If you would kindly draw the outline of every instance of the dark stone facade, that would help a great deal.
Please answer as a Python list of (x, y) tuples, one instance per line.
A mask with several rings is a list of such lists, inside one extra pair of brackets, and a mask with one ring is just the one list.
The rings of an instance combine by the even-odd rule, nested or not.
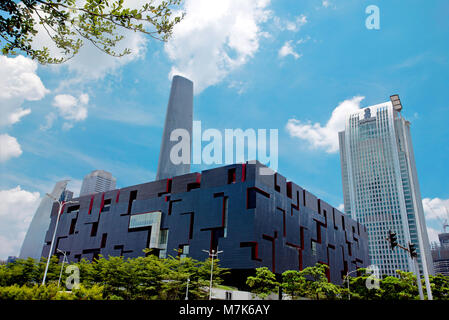
[[(203, 250), (217, 249), (224, 251), (219, 256), (221, 266), (236, 270), (246, 270), (266, 266), (276, 273), (281, 273), (287, 270), (299, 270), (319, 262), (330, 266), (328, 277), (332, 282), (339, 284), (346, 272), (369, 265), (367, 233), (365, 227), (292, 182), (287, 182), (286, 178), (277, 173), (270, 175), (259, 175), (259, 169), (266, 167), (257, 162), (231, 165), (175, 177), (73, 199), (80, 203), (66, 206), (61, 216), (55, 240), (54, 254), (58, 248), (67, 252), (69, 261), (76, 261), (82, 258), (91, 259), (101, 254), (106, 257), (110, 255), (114, 256), (135, 257), (143, 255), (143, 249), (151, 244), (151, 226), (130, 228), (131, 215), (160, 211), (160, 230), (168, 230), (166, 246), (155, 250), (156, 254), (166, 248), (166, 255), (176, 255), (176, 250), (189, 247), (189, 256), (203, 261), (208, 255)], [(58, 207), (55, 202), (52, 212), (52, 219), (41, 255), (47, 256), (55, 225)]]

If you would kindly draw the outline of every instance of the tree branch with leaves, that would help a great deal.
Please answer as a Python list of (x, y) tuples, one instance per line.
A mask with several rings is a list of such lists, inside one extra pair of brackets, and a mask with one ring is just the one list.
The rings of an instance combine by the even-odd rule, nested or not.
[[(65, 62), (77, 54), (86, 40), (106, 54), (117, 57), (121, 57), (132, 52), (128, 47), (117, 52), (117, 45), (124, 39), (123, 30), (129, 30), (135, 32), (140, 32), (156, 40), (166, 42), (172, 34), (174, 26), (184, 18), (185, 13), (178, 10), (183, 0), (166, 0), (162, 1), (148, 0), (138, 9), (126, 7), (126, 0), (23, 0), (19, 2), (15, 0), (1, 0), (0, 5), (0, 42), (2, 55), (13, 56), (21, 53), (43, 64), (56, 64)], [(39, 25), (59, 50), (62, 57), (55, 57), (51, 55), (48, 46), (40, 48), (33, 42), (38, 34)]]

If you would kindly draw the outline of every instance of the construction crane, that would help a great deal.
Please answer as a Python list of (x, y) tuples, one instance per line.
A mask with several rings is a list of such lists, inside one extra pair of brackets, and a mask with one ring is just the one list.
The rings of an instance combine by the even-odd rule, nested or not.
[(448, 218), (449, 220), (449, 212), (447, 207), (445, 205), (445, 209), (447, 218), (443, 220), (442, 218), (439, 218), (441, 225), (442, 223), (443, 232), (446, 233), (446, 228), (449, 227)]
[(444, 233), (446, 233), (446, 228), (448, 228), (449, 226), (449, 221), (448, 223), (449, 215), (448, 207), (444, 206), (446, 213), (447, 218), (444, 219), (439, 216), (438, 215), (429, 204), (428, 206), (435, 215), (439, 222), (440, 222)]

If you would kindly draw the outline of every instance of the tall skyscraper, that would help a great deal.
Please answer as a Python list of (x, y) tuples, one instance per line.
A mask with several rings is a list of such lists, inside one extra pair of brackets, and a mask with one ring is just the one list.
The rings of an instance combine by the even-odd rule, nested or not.
[[(181, 76), (174, 76), (172, 82), (169, 100), (167, 108), (165, 121), (157, 169), (156, 180), (161, 180), (188, 173), (190, 172), (191, 151), (192, 141), (193, 109), (193, 82)], [(173, 146), (179, 143), (178, 140), (173, 141), (170, 139), (172, 132), (177, 129), (183, 129), (185, 133), (189, 134), (190, 148), (187, 158), (190, 163), (173, 163), (170, 156)], [(177, 135), (173, 138), (180, 139)]]
[(112, 174), (106, 171), (102, 170), (95, 170), (89, 174), (84, 177), (81, 188), (80, 192), (80, 196), (82, 196), (112, 190), (116, 188), (116, 178), (112, 176)]
[(398, 235), (398, 243), (407, 246), (410, 242), (416, 245), (420, 270), (424, 275), (433, 273), (433, 266), (419, 186), (410, 132), (410, 122), (404, 119), (401, 114), (402, 106), (398, 96), (392, 95), (390, 101), (365, 108), (348, 115), (346, 119), (345, 130), (339, 133), (340, 152), (345, 212), (367, 227), (369, 238), (369, 252), (371, 263), (379, 266), (381, 274), (394, 276), (397, 269), (405, 271), (415, 271), (414, 264), (407, 252), (398, 248), (392, 251), (386, 239), (390, 230)]
[[(45, 236), (51, 222), (50, 216), (54, 200), (47, 196), (44, 196), (41, 201), (33, 217), (23, 242), (19, 256), (19, 258), (25, 259), (29, 257), (38, 260), (41, 258), (42, 249), (45, 240)], [(55, 198), (66, 201), (71, 199), (74, 193), (66, 189), (67, 184), (67, 180), (57, 182), (50, 195)]]

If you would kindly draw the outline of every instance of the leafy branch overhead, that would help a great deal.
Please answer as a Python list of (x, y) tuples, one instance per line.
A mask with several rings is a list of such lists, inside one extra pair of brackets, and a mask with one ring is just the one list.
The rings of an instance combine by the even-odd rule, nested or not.
[[(143, 33), (156, 40), (167, 41), (172, 34), (174, 26), (183, 19), (184, 13), (175, 14), (173, 10), (179, 7), (183, 0), (166, 0), (162, 1), (148, 0), (138, 9), (126, 7), (126, 0), (34, 0), (1, 0), (0, 5), (0, 42), (3, 55), (15, 55), (23, 53), (42, 64), (52, 64), (64, 62), (76, 55), (86, 39), (100, 50), (109, 55), (119, 57), (132, 53), (128, 47), (117, 51), (117, 46), (124, 36), (120, 31), (127, 30)], [(55, 57), (51, 55), (48, 47), (36, 47), (35, 40), (39, 29), (48, 35), (59, 50), (63, 57)]]

